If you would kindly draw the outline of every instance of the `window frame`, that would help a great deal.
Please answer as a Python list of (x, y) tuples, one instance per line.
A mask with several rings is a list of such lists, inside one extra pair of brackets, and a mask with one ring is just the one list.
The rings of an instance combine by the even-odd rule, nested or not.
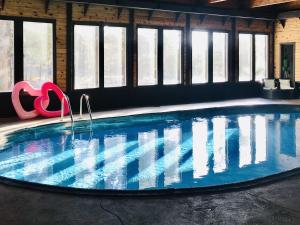
[[(231, 73), (232, 68), (231, 70), (232, 64), (231, 66), (232, 57), (232, 53), (230, 50), (230, 46), (232, 45), (231, 41), (232, 37), (232, 31), (227, 29), (222, 29), (202, 28), (194, 28), (190, 30), (193, 31), (207, 32), (208, 34), (208, 81), (205, 83), (194, 83), (194, 84), (191, 82), (190, 86), (196, 86), (194, 87), (201, 86), (205, 86), (213, 84), (216, 85), (220, 85), (224, 84), (231, 83), (230, 76), (234, 76)], [(227, 80), (223, 82), (214, 82), (213, 79), (213, 34), (214, 32), (219, 33), (227, 33), (228, 37), (227, 38), (227, 62)], [(192, 54), (192, 45), (191, 48), (191, 56)], [(192, 40), (190, 40), (191, 45), (192, 44)], [(192, 58), (191, 60), (191, 66), (192, 64)], [(191, 77), (192, 75), (192, 70), (191, 72)]]
[[(237, 49), (238, 49), (237, 52), (238, 52), (237, 56), (238, 60), (237, 69), (236, 75), (237, 73), (237, 82), (240, 83), (244, 83), (251, 82), (255, 81), (255, 47), (255, 36), (256, 32), (252, 32), (242, 31), (240, 32), (238, 32), (237, 39), (237, 44), (238, 42)], [(239, 55), (240, 49), (239, 42), (240, 38), (239, 37), (240, 34), (246, 34), (251, 35), (252, 39), (252, 53), (251, 51), (252, 57), (251, 74), (251, 79), (248, 81), (240, 81), (240, 71), (239, 64), (240, 60)]]
[[(155, 87), (159, 86), (161, 82), (162, 68), (160, 57), (159, 57), (161, 49), (161, 46), (160, 46), (162, 42), (160, 32), (161, 27), (160, 26), (148, 25), (137, 25), (136, 28), (135, 33), (136, 31), (136, 43), (135, 41), (136, 47), (136, 72), (135, 87)], [(138, 74), (139, 68), (138, 70), (139, 66), (138, 60), (139, 54), (138, 44), (139, 46), (138, 37), (138, 29), (141, 29), (139, 28), (150, 29), (156, 29), (157, 31), (157, 54), (157, 84), (151, 85), (139, 85), (139, 72)]]
[[(255, 35), (266, 35), (268, 38), (268, 43), (267, 45), (268, 49), (268, 53), (267, 51), (268, 57), (267, 64), (268, 76), (265, 78), (269, 78), (270, 74), (271, 59), (270, 56), (270, 49), (271, 44), (270, 37), (271, 36), (270, 33), (266, 32), (244, 31), (239, 31), (237, 37), (238, 40), (237, 41), (239, 44), (239, 34), (248, 34), (252, 35), (252, 76), (250, 81), (239, 81), (239, 56), (238, 58), (237, 75), (238, 75), (237, 79), (238, 83), (257, 82), (256, 79), (256, 44)], [(237, 46), (238, 52), (240, 51), (239, 45)]]
[[(105, 89), (122, 88), (127, 87), (129, 86), (128, 81), (129, 78), (127, 78), (131, 75), (128, 66), (129, 68), (129, 64), (128, 60), (130, 59), (129, 56), (129, 46), (128, 39), (129, 37), (128, 30), (129, 32), (128, 25), (121, 25), (117, 24), (103, 23), (103, 28), (102, 26), (103, 32), (103, 85)], [(126, 65), (125, 72), (125, 81), (126, 81), (124, 86), (110, 87), (105, 87), (104, 84), (105, 75), (104, 72), (104, 56), (105, 58), (104, 52), (105, 54), (104, 47), (105, 42), (104, 39), (104, 26), (113, 27), (125, 28), (125, 38), (126, 36), (125, 45), (125, 67)], [(100, 60), (101, 62), (101, 59)]]
[[(19, 82), (24, 80), (24, 62), (23, 35), (23, 26), (24, 22), (45, 23), (46, 23), (52, 24), (52, 38), (53, 70), (52, 78), (54, 83), (58, 82), (57, 81), (57, 51), (56, 44), (57, 46), (56, 39), (56, 20), (54, 19), (35, 18), (29, 17), (4, 16), (0, 15), (0, 20), (6, 20), (13, 21), (14, 23), (14, 85)], [(0, 95), (11, 94), (12, 90), (8, 92), (0, 92)]]
[[(255, 35), (263, 35), (267, 36), (267, 46), (266, 44), (267, 50), (267, 58), (266, 62), (267, 70), (267, 76), (263, 79), (267, 79), (270, 78), (270, 72), (271, 66), (270, 59), (271, 61), (270, 52), (271, 47), (270, 44), (271, 44), (270, 37), (271, 36), (270, 33), (262, 32), (253, 32), (253, 39), (256, 39)], [(253, 45), (254, 51), (254, 74), (253, 80), (254, 82), (258, 82), (260, 81), (256, 81), (256, 40), (254, 40), (254, 47)]]
[(162, 63), (162, 85), (165, 86), (179, 86), (183, 85), (184, 81), (184, 45), (184, 30), (183, 28), (175, 27), (163, 27), (162, 31), (162, 61), (164, 61), (164, 35), (164, 30), (179, 31), (181, 32), (181, 41), (180, 45), (181, 53), (181, 60), (180, 65), (181, 63), (180, 79), (180, 83), (176, 84), (164, 84), (164, 63)]
[[(184, 72), (185, 50), (185, 35), (184, 28), (179, 26), (167, 26), (151, 25), (137, 24), (135, 31), (136, 33), (136, 43), (135, 41), (136, 49), (136, 77), (135, 81), (134, 86), (138, 88), (145, 88), (158, 87), (158, 86), (162, 87), (166, 87), (183, 86), (184, 84)], [(158, 64), (157, 67), (158, 73), (157, 84), (155, 85), (138, 85), (139, 74), (138, 73), (138, 49), (138, 29), (140, 28), (151, 29), (157, 29), (158, 36), (157, 47), (158, 51), (157, 56), (157, 60)], [(181, 80), (179, 84), (176, 84), (166, 85), (163, 83), (164, 79), (164, 62), (163, 64), (164, 58), (163, 59), (164, 53), (164, 45), (163, 47), (164, 42), (163, 31), (165, 30), (177, 30), (181, 31)]]
[[(91, 91), (102, 90), (121, 89), (128, 88), (131, 80), (129, 76), (131, 76), (130, 71), (130, 62), (131, 64), (129, 45), (130, 36), (129, 32), (129, 25), (131, 24), (119, 23), (100, 22), (94, 21), (72, 21), (71, 25), (72, 35), (72, 49), (71, 54), (72, 58), (71, 63), (72, 70), (71, 75), (67, 84), (72, 92), (78, 92)], [(75, 89), (75, 64), (74, 60), (75, 54), (75, 27), (76, 25), (91, 26), (95, 26), (99, 27), (99, 36), (100, 34), (99, 41), (99, 87), (91, 88)], [(126, 29), (126, 81), (126, 85), (121, 87), (104, 87), (104, 26), (117, 27), (121, 27)]]
[[(71, 90), (74, 91), (78, 91), (95, 90), (100, 89), (102, 83), (104, 84), (103, 80), (104, 78), (104, 65), (102, 69), (102, 59), (104, 56), (104, 52), (103, 54), (104, 48), (104, 39), (103, 41), (104, 36), (102, 27), (102, 23), (95, 22), (73, 21), (72, 24), (72, 62), (71, 60), (72, 66), (72, 73), (71, 80), (72, 78), (71, 85)], [(99, 75), (99, 87), (93, 88), (89, 88), (75, 89), (75, 27), (76, 25), (83, 26), (95, 26), (99, 28)]]
[[(18, 74), (18, 75), (20, 74), (19, 71), (17, 73), (16, 69), (20, 70), (19, 69), (21, 68), (17, 68), (16, 63), (17, 65), (16, 60), (18, 60), (16, 50), (17, 52), (18, 48), (16, 48), (17, 41), (16, 32), (16, 18), (14, 17), (0, 16), (0, 20), (6, 21), (10, 21), (13, 22), (14, 30), (14, 48), (13, 50), (14, 54), (13, 61), (14, 59), (14, 64), (13, 68), (14, 70), (13, 81), (14, 79), (13, 86), (23, 78), (18, 78), (20, 77), (16, 75)], [(8, 94), (12, 92), (12, 90), (10, 91), (0, 91), (0, 95)], [(22, 65), (22, 71), (23, 69), (23, 63)], [(23, 38), (22, 39), (23, 41)], [(23, 52), (23, 49), (22, 50)]]
[[(211, 40), (208, 41), (211, 43), (211, 56), (209, 56), (209, 60), (211, 60), (211, 67), (212, 72), (211, 77), (211, 83), (216, 84), (224, 84), (232, 82), (230, 76), (233, 76), (231, 69), (232, 59), (231, 44), (232, 37), (231, 36), (232, 32), (228, 30), (224, 30), (212, 29), (210, 32)], [(215, 82), (214, 79), (214, 67), (213, 63), (214, 55), (213, 53), (214, 51), (213, 34), (216, 33), (222, 33), (227, 34), (227, 50), (226, 48), (227, 53), (227, 57), (226, 59), (227, 63), (226, 67), (227, 70), (225, 76), (226, 74), (226, 80), (221, 82)]]
[[(212, 57), (210, 57), (212, 53), (211, 51), (212, 47), (212, 36), (213, 30), (196, 28), (195, 29), (191, 29), (191, 38), (190, 42), (191, 48), (191, 86), (208, 85), (206, 84), (212, 83), (211, 80), (212, 75), (211, 72), (211, 68), (212, 62), (211, 61)], [(208, 39), (207, 62), (208, 66), (207, 73), (207, 81), (204, 83), (193, 83), (193, 57), (192, 59), (193, 54), (192, 37), (192, 35), (193, 31), (200, 32), (206, 32), (208, 35)]]

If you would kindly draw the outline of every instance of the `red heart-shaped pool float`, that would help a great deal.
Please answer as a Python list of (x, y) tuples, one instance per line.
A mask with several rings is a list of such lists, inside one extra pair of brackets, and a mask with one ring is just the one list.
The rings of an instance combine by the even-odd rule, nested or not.
[(50, 90), (54, 92), (58, 97), (61, 103), (64, 98), (64, 115), (68, 115), (70, 111), (68, 105), (68, 104), (64, 96), (64, 94), (58, 86), (50, 82), (49, 82), (42, 84), (41, 92), (41, 96), (35, 99), (34, 104), (34, 106), (38, 113), (43, 116), (46, 117), (52, 118), (53, 117), (59, 117), (61, 114), (61, 110), (55, 111), (48, 111), (46, 106), (45, 108), (45, 103), (50, 101), (49, 96), (49, 94), (48, 94)]
[[(11, 97), (12, 101), (12, 103), (19, 118), (22, 119), (32, 119), (40, 115), (39, 114), (36, 109), (31, 111), (26, 111), (23, 107), (20, 100), (20, 93), (22, 90), (26, 90), (27, 93), (31, 96), (38, 97), (42, 95), (41, 90), (35, 89), (26, 81), (20, 81), (22, 82), (18, 82), (13, 89)], [(44, 101), (43, 104), (44, 107), (47, 108), (49, 104), (49, 101)]]

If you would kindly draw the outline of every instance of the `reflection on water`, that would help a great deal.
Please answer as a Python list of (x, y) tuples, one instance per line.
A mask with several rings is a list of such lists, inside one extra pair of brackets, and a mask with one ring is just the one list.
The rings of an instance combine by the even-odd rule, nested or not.
[[(89, 187), (89, 185), (97, 183), (96, 182), (96, 177), (94, 176), (97, 164), (96, 159), (97, 153), (98, 155), (99, 145), (99, 140), (97, 139), (82, 139), (85, 138), (81, 136), (80, 139), (75, 139), (74, 144), (73, 142), (74, 164), (77, 165), (82, 165), (80, 166), (74, 167), (75, 179), (75, 183), (74, 181), (73, 187)], [(84, 182), (81, 181), (83, 180)]]
[[(103, 171), (105, 187), (107, 189), (125, 189), (126, 187), (126, 172), (127, 174), (126, 165), (126, 136), (124, 135), (116, 135), (112, 136), (105, 136), (104, 139), (104, 164)], [(111, 148), (116, 147), (114, 146), (118, 146), (119, 151), (116, 154), (112, 155)]]
[(246, 117), (242, 117), (238, 118), (239, 130), (239, 167), (241, 168), (245, 166), (250, 165), (252, 162), (252, 157), (251, 138), (251, 117), (249, 116), (244, 116)]
[(226, 158), (226, 131), (226, 119), (224, 118), (216, 118), (212, 120), (213, 124), (213, 132), (214, 160), (214, 172), (217, 173), (223, 172), (226, 168), (227, 167)]
[(59, 134), (30, 141), (21, 142), (0, 153), (0, 175), (5, 177), (52, 185), (56, 185), (80, 188), (112, 189), (117, 190), (133, 190), (200, 187), (224, 184), (249, 180), (300, 167), (300, 114), (293, 113), (291, 114), (270, 114), (215, 117), (208, 119), (188, 116), (172, 119), (145, 120), (143, 124), (131, 124), (113, 129), (103, 129), (95, 130), (92, 137), (88, 132), (75, 134), (75, 138), (73, 142), (71, 136)]
[(179, 169), (180, 165), (181, 145), (181, 129), (176, 127), (177, 128), (172, 128), (164, 129), (164, 160), (165, 180), (164, 182), (165, 186), (171, 185), (171, 184), (180, 182), (180, 178)]
[(206, 120), (198, 122), (193, 122), (192, 132), (193, 144), (193, 174), (194, 178), (200, 178), (203, 176), (207, 175), (209, 171), (208, 162), (209, 164), (209, 156), (207, 147), (208, 137), (208, 124)]
[(266, 142), (267, 144), (266, 133), (266, 118), (262, 116), (256, 116), (255, 119), (255, 153), (256, 151), (255, 158), (255, 163), (257, 164), (266, 161), (267, 153), (267, 149)]
[[(156, 185), (157, 181), (156, 176), (152, 176), (152, 174), (156, 174), (156, 165), (155, 165), (157, 157), (157, 140), (158, 136), (157, 131), (153, 130), (155, 131), (143, 132), (139, 132), (138, 135), (139, 150), (141, 155), (138, 161), (139, 163), (139, 171), (141, 172), (139, 178), (139, 188), (142, 189), (154, 188)], [(142, 171), (146, 171), (148, 168), (148, 176), (140, 176), (142, 175)]]

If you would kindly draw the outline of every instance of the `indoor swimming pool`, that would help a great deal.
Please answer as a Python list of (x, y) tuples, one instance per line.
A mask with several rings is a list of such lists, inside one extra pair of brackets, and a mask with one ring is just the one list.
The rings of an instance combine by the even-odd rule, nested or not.
[(68, 123), (61, 123), (25, 129), (6, 135), (1, 135), (0, 170), (0, 176), (5, 179), (40, 185), (50, 187), (54, 186), (86, 190), (117, 191), (149, 191), (157, 190), (205, 188), (247, 182), (296, 169), (300, 166), (300, 111), (298, 106), (275, 106), (245, 107), (233, 107), (218, 109), (199, 110), (130, 116), (94, 120), (91, 131), (88, 121), (76, 122), (73, 132)]

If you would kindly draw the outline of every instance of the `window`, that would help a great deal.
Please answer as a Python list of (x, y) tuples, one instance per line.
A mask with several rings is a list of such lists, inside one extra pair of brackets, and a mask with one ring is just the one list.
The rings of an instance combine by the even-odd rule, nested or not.
[(256, 75), (256, 81), (262, 81), (263, 79), (268, 77), (268, 35), (255, 35), (255, 51), (256, 57), (255, 61), (256, 69), (255, 73)]
[(156, 85), (158, 82), (158, 29), (140, 28), (138, 30), (138, 85), (141, 86)]
[(75, 89), (85, 89), (98, 88), (99, 86), (99, 26), (75, 25), (74, 30), (74, 56), (75, 76), (74, 85)]
[(40, 87), (42, 83), (49, 81), (53, 81), (53, 67), (53, 23), (27, 22), (23, 22), (23, 43), (24, 65), (24, 75), (23, 79), (30, 82), (36, 88)]
[(208, 32), (198, 31), (193, 31), (192, 34), (192, 82), (193, 84), (206, 83), (208, 82)]
[(0, 92), (9, 92), (11, 91), (14, 84), (14, 23), (13, 21), (5, 20), (0, 20), (0, 50), (1, 54), (0, 67)]
[(239, 34), (239, 81), (248, 81), (252, 80), (252, 57), (253, 45), (252, 47), (253, 39), (252, 34)]
[(122, 27), (115, 27), (105, 26), (104, 29), (104, 87), (119, 87), (126, 86), (126, 28)]
[(214, 32), (213, 35), (213, 82), (226, 82), (228, 79), (228, 35), (229, 34), (225, 33)]
[(164, 85), (169, 85), (180, 84), (181, 82), (181, 73), (182, 69), (181, 62), (181, 40), (182, 34), (180, 30), (164, 30), (163, 33), (163, 65), (163, 71), (164, 77), (163, 81)]

